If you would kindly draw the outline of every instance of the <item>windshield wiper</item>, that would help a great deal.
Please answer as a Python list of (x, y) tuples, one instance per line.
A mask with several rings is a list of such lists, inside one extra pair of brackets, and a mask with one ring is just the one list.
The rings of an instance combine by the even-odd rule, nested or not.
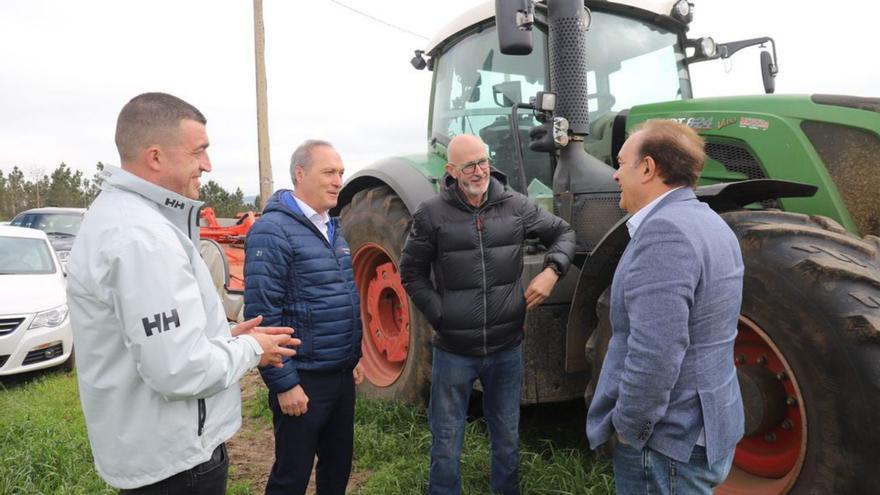
[(47, 235), (61, 236), (68, 237), (72, 237), (75, 235), (73, 234), (68, 233), (64, 232), (46, 232)]

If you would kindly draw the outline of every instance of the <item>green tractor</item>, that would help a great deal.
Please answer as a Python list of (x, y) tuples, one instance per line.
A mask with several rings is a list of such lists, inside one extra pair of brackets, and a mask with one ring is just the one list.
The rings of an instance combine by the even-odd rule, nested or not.
[[(609, 336), (607, 290), (617, 261), (628, 241), (624, 211), (618, 208), (619, 190), (612, 179), (617, 153), (631, 128), (648, 119), (675, 119), (686, 123), (706, 138), (708, 159), (697, 195), (722, 215), (740, 239), (746, 266), (743, 305), (734, 355), (746, 409), (746, 435), (737, 448), (733, 471), (719, 493), (781, 494), (790, 493), (843, 494), (880, 493), (880, 474), (875, 449), (880, 440), (880, 175), (874, 170), (880, 151), (880, 99), (824, 95), (692, 99), (689, 65), (728, 56), (750, 45), (771, 45), (759, 55), (766, 94), (772, 93), (777, 61), (772, 38), (762, 38), (722, 44), (686, 37), (693, 7), (687, 1), (497, 0), (467, 11), (438, 34), (425, 51), (417, 51), (412, 65), (433, 71), (426, 152), (381, 160), (351, 176), (343, 189), (337, 211), (352, 251), (365, 328), (363, 345), (366, 380), (360, 391), (365, 396), (412, 402), (424, 400), (430, 383), (430, 325), (411, 303), (401, 285), (398, 269), (401, 251), (417, 204), (437, 193), (450, 137), (463, 133), (477, 134), (487, 143), (494, 165), (508, 175), (510, 184), (571, 223), (579, 236), (576, 265), (542, 306), (526, 316), (524, 398), (525, 403), (557, 402), (590, 395), (599, 371)], [(527, 281), (542, 269), (542, 245), (529, 242), (522, 275)]]

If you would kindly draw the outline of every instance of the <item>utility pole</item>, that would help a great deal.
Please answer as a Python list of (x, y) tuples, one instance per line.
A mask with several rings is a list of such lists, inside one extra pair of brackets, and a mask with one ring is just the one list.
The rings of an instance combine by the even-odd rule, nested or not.
[(267, 95), (267, 86), (264, 55), (265, 49), (265, 41), (262, 8), (262, 0), (254, 0), (254, 28), (257, 110), (258, 136), (259, 175), (260, 191), (260, 204), (265, 207), (274, 189), (269, 149)]

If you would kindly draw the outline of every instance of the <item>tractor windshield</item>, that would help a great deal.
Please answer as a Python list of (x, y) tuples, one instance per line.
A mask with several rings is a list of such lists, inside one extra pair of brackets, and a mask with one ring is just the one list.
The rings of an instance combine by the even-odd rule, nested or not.
[(642, 104), (687, 99), (692, 97), (689, 75), (677, 34), (648, 23), (643, 20), (600, 11), (593, 11), (592, 24), (585, 36), (588, 69), (586, 73), (591, 134), (585, 140), (587, 152), (610, 165), (613, 161), (613, 140), (612, 123), (617, 112)]

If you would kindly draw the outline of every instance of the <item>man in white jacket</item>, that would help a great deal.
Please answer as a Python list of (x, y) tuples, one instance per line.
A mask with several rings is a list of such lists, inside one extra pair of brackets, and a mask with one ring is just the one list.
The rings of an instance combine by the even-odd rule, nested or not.
[(199, 176), (211, 170), (204, 116), (193, 106), (169, 94), (147, 93), (136, 97), (123, 107), (118, 119), (115, 139), (123, 168), (108, 167), (104, 170), (102, 190), (88, 210), (71, 252), (68, 282), (68, 299), (74, 334), (80, 395), (97, 471), (104, 480), (126, 493), (224, 494), (228, 464), (224, 443), (238, 430), (241, 421), (239, 379), (253, 366), (280, 365), (282, 356), (292, 356), (298, 341), (290, 336), (292, 328), (258, 328), (261, 316), (230, 329), (209, 272), (198, 252)]

